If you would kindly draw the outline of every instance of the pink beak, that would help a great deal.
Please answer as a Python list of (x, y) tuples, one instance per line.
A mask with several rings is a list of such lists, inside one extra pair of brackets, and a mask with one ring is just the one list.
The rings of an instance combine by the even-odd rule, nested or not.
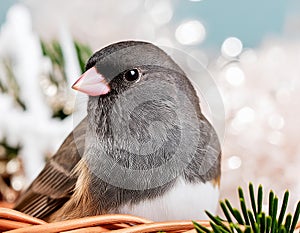
[(98, 72), (95, 67), (92, 67), (80, 76), (78, 80), (73, 84), (72, 88), (87, 94), (91, 96), (98, 96), (107, 94), (110, 90), (110, 88), (107, 82), (102, 74), (98, 73)]

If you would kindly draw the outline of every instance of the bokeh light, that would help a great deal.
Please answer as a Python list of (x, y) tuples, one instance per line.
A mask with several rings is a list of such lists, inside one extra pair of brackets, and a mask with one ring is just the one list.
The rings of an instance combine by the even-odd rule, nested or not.
[(177, 29), (176, 28), (175, 36), (178, 42), (184, 45), (191, 45), (200, 43), (204, 40), (206, 35), (206, 31), (205, 28), (201, 22), (196, 20), (192, 20), (192, 21), (185, 22), (179, 25)]
[(268, 122), (269, 126), (273, 129), (278, 130), (282, 129), (284, 125), (285, 124), (284, 119), (283, 117), (277, 114), (274, 114), (270, 116), (268, 120)]
[(242, 41), (235, 37), (228, 37), (223, 43), (221, 49), (222, 54), (225, 56), (231, 57), (235, 57), (239, 55), (242, 51), (243, 47)]
[(235, 65), (228, 66), (225, 72), (225, 76), (228, 83), (234, 86), (239, 86), (244, 82), (245, 78), (244, 72), (243, 72), (241, 68)]
[(171, 20), (173, 13), (172, 5), (170, 1), (153, 1), (148, 0), (145, 4), (146, 8), (148, 11), (151, 17), (151, 18), (156, 24), (161, 25), (168, 23)]
[(227, 161), (227, 165), (229, 169), (233, 170), (237, 169), (241, 166), (242, 162), (240, 157), (238, 156), (234, 156), (236, 155), (229, 157)]

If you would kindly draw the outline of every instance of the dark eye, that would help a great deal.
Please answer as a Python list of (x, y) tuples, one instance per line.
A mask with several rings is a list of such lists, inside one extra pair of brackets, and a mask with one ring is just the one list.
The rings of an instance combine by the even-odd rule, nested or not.
[(124, 77), (126, 81), (133, 82), (135, 82), (139, 80), (140, 78), (140, 73), (138, 69), (132, 69), (130, 70), (129, 70), (124, 73)]

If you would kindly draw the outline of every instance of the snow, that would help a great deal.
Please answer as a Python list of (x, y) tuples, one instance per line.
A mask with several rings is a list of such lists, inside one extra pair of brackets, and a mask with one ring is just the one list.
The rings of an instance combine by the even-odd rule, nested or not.
[[(9, 57), (13, 63), (13, 71), (20, 89), (20, 98), (25, 103), (26, 111), (15, 105), (12, 97), (0, 92), (0, 140), (5, 136), (11, 146), (22, 145), (20, 155), (23, 161), (26, 179), (28, 183), (33, 180), (43, 167), (45, 160), (45, 154), (54, 153), (67, 135), (73, 128), (72, 117), (67, 117), (62, 121), (51, 117), (52, 111), (47, 103), (41, 88), (40, 83), (41, 72), (48, 70), (51, 66), (48, 60), (43, 57), (38, 36), (32, 31), (31, 18), (28, 9), (20, 4), (16, 4), (9, 10), (6, 22), (1, 29), (0, 34), (0, 60)], [(75, 62), (74, 47), (72, 51), (72, 41), (66, 30), (64, 30), (61, 37), (64, 56), (69, 59), (66, 63), (66, 71), (68, 79), (70, 83), (79, 75), (79, 65)], [(1, 81), (6, 82), (4, 76), (0, 74)]]

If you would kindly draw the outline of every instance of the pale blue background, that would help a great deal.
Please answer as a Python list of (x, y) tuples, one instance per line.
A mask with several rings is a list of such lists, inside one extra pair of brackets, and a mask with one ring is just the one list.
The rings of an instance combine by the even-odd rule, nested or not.
[[(284, 34), (284, 29), (286, 22), (289, 17), (299, 15), (300, 19), (300, 0), (235, 0), (205, 0), (197, 2), (192, 2), (185, 0), (174, 1), (176, 6), (174, 15), (173, 22), (179, 22), (190, 18), (193, 19), (200, 19), (204, 24), (207, 31), (207, 38), (201, 46), (204, 47), (219, 47), (222, 42), (229, 36), (235, 36), (241, 39), (245, 47), (252, 47), (259, 46), (263, 38), (267, 36), (289, 36)], [(18, 1), (14, 0), (0, 0), (0, 25), (4, 22), (6, 12), (10, 5)], [(293, 34), (299, 34), (297, 31)]]
[(242, 40), (246, 47), (250, 47), (258, 45), (260, 41), (265, 34), (281, 34), (284, 25), (285, 17), (287, 13), (288, 4), (287, 1), (281, 0), (204, 0), (196, 3), (194, 2), (188, 2), (189, 4), (185, 3), (186, 7), (177, 9), (177, 17), (183, 19), (188, 15), (192, 18), (197, 18), (201, 20), (206, 27), (207, 33), (207, 37), (203, 45), (217, 45), (223, 42), (228, 36), (235, 36)]

